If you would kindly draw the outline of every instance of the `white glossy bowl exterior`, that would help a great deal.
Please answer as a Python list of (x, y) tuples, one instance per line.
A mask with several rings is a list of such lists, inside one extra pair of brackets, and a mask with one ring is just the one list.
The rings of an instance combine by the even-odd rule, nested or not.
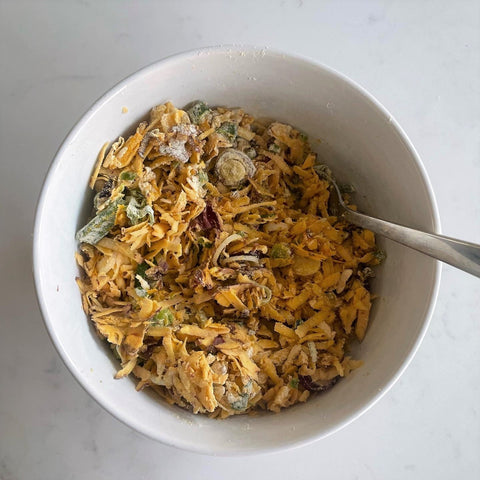
[[(152, 438), (177, 447), (208, 454), (227, 455), (266, 452), (301, 445), (326, 436), (346, 425), (373, 405), (395, 382), (412, 358), (425, 332), (435, 302), (440, 274), (438, 262), (391, 242), (379, 240), (389, 255), (372, 287), (379, 296), (374, 305), (371, 324), (364, 342), (354, 350), (355, 356), (365, 361), (364, 366), (337, 384), (331, 391), (278, 414), (267, 414), (256, 417), (240, 416), (223, 421), (213, 420), (168, 405), (154, 395), (136, 392), (132, 379), (114, 380), (116, 365), (104, 343), (98, 339), (83, 312), (75, 278), (79, 273), (74, 260), (76, 230), (85, 223), (91, 197), (87, 185), (98, 151), (104, 142), (130, 130), (155, 105), (169, 100), (179, 107), (195, 99), (203, 99), (213, 105), (241, 106), (253, 115), (269, 117), (293, 124), (306, 132), (310, 138), (322, 140), (313, 146), (339, 179), (355, 184), (359, 193), (356, 199), (361, 209), (387, 219), (431, 231), (439, 231), (438, 216), (434, 198), (426, 173), (413, 147), (399, 126), (379, 103), (350, 80), (326, 67), (305, 59), (259, 48), (219, 47), (180, 54), (158, 62), (134, 74), (116, 86), (95, 103), (72, 130), (57, 153), (46, 179), (37, 210), (34, 240), (34, 272), (38, 298), (48, 331), (61, 357), (80, 384), (108, 411), (126, 424)], [(128, 114), (121, 113), (124, 106), (128, 107)]]

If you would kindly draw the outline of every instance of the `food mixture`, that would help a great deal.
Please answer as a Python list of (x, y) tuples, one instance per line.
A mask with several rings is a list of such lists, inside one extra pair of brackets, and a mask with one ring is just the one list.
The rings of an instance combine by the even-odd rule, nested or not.
[[(84, 309), (121, 363), (116, 379), (132, 374), (138, 379), (137, 391), (149, 386), (169, 402), (196, 412), (222, 418), (259, 409), (275, 411), (305, 401), (315, 392), (325, 391), (361, 364), (347, 355), (349, 342), (363, 339), (367, 329), (371, 304), (368, 280), (383, 254), (376, 247), (374, 234), (333, 215), (329, 207), (329, 183), (323, 175), (326, 167), (318, 163), (306, 136), (288, 124), (258, 120), (238, 108), (212, 108), (199, 101), (182, 111), (169, 103), (153, 107), (148, 121), (140, 123), (132, 136), (103, 147), (89, 185), (97, 191), (94, 199), (95, 217), (76, 234), (80, 246), (76, 257), (83, 274), (78, 280)], [(352, 191), (345, 186), (345, 200)]]

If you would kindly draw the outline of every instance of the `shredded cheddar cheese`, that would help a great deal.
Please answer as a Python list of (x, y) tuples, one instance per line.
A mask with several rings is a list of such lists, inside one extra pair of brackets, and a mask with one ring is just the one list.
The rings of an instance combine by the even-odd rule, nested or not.
[(277, 122), (264, 124), (240, 109), (211, 108), (200, 101), (183, 111), (168, 103), (152, 108), (149, 121), (140, 124), (133, 135), (102, 148), (89, 185), (97, 191), (94, 202), (96, 214), (76, 235), (80, 245), (76, 258), (83, 275), (77, 279), (84, 309), (99, 333), (109, 343), (120, 361), (116, 379), (132, 374), (137, 378), (137, 389), (152, 388), (171, 403), (218, 419), (259, 409), (277, 412), (328, 388), (362, 363), (348, 356), (348, 344), (355, 338), (361, 341), (367, 330), (372, 298), (368, 288), (368, 278), (380, 258), (373, 233), (354, 226), (329, 213), (329, 183), (316, 173), (317, 159), (305, 136), (293, 127)]

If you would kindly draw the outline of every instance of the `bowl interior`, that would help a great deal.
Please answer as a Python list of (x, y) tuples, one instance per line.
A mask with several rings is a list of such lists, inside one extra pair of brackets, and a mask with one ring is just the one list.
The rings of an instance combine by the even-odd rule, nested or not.
[[(307, 133), (320, 157), (330, 166), (340, 181), (354, 184), (358, 192), (356, 202), (362, 210), (393, 221), (432, 231), (436, 230), (436, 209), (423, 170), (410, 145), (394, 121), (377, 103), (346, 79), (328, 69), (298, 58), (260, 49), (218, 48), (176, 56), (146, 68), (118, 85), (95, 104), (73, 130), (59, 151), (49, 172), (38, 208), (34, 246), (35, 275), (40, 304), (52, 339), (70, 370), (90, 394), (119, 419), (148, 436), (179, 447), (212, 454), (232, 454), (266, 451), (297, 445), (322, 437), (346, 424), (371, 405), (398, 376), (412, 355), (423, 334), (435, 296), (438, 274), (435, 261), (389, 241), (378, 239), (388, 256), (378, 271), (372, 290), (380, 297), (374, 303), (370, 328), (363, 343), (354, 347), (354, 355), (365, 364), (327, 393), (275, 415), (240, 416), (223, 421), (210, 420), (168, 405), (154, 395), (134, 391), (132, 379), (113, 380), (116, 367), (104, 342), (97, 338), (82, 310), (80, 296), (75, 281), (78, 271), (74, 258), (76, 229), (85, 222), (91, 204), (87, 184), (98, 152), (103, 143), (131, 130), (152, 106), (169, 100), (179, 107), (197, 98), (214, 105), (240, 106), (256, 116), (269, 117), (295, 125)], [(128, 113), (122, 113), (122, 107), (128, 107)]]

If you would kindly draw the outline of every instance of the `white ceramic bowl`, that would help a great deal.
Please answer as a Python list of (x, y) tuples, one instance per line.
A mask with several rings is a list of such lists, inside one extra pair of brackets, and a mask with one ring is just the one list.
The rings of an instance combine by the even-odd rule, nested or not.
[[(315, 140), (314, 147), (340, 180), (354, 184), (358, 190), (357, 203), (362, 210), (390, 220), (431, 231), (439, 231), (438, 216), (433, 193), (421, 161), (404, 133), (388, 112), (370, 95), (343, 75), (312, 61), (262, 48), (219, 47), (185, 53), (168, 58), (141, 70), (115, 86), (91, 107), (70, 133), (59, 150), (49, 170), (38, 205), (34, 239), (34, 273), (39, 302), (52, 341), (69, 369), (86, 391), (114, 416), (139, 432), (170, 445), (202, 453), (228, 455), (275, 451), (312, 442), (345, 426), (372, 406), (395, 382), (412, 358), (425, 332), (435, 301), (439, 279), (439, 265), (433, 260), (391, 242), (379, 240), (388, 255), (373, 284), (373, 290), (379, 297), (374, 304), (370, 328), (364, 342), (353, 350), (355, 354), (365, 365), (337, 384), (331, 391), (277, 414), (264, 414), (257, 417), (239, 416), (224, 421), (212, 420), (167, 404), (147, 392), (136, 392), (132, 379), (113, 380), (117, 366), (104, 343), (96, 336), (83, 311), (75, 279), (79, 272), (74, 260), (76, 230), (85, 223), (92, 199), (87, 185), (98, 151), (103, 143), (129, 131), (154, 105), (170, 100), (178, 107), (196, 99), (203, 99), (213, 105), (241, 106), (254, 115), (274, 118), (297, 126)], [(128, 113), (122, 113), (122, 107), (128, 107)]]

